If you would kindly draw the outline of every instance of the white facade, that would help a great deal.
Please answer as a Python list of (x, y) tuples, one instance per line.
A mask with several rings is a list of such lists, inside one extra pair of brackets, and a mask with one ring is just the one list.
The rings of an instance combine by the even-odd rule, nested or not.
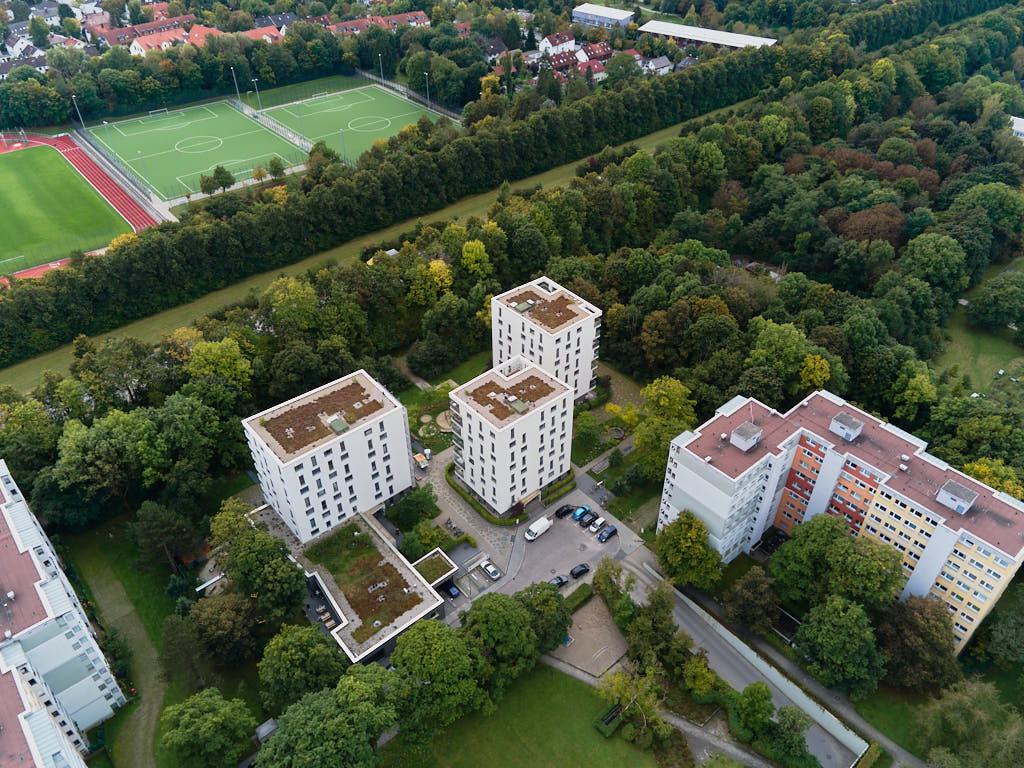
[(87, 749), (81, 733), (108, 718), (126, 702), (100, 649), (87, 616), (63, 570), (51, 543), (32, 514), (4, 462), (0, 459), (0, 670), (13, 670), (19, 674), (33, 701), (39, 703), (58, 725), (66, 738), (76, 749)]
[(553, 55), (566, 52), (574, 52), (576, 47), (575, 42), (575, 38), (571, 32), (560, 32), (548, 36), (541, 39), (538, 45), (538, 49), (541, 54)]
[(589, 3), (584, 3), (574, 8), (572, 14), (572, 22), (588, 26), (610, 29), (615, 26), (626, 27), (633, 20), (633, 12)]
[(656, 36), (671, 38), (681, 44), (699, 44), (709, 43), (718, 47), (737, 48), (771, 46), (776, 43), (777, 39), (754, 36), (667, 22), (656, 20), (652, 20), (639, 27), (638, 34), (650, 34)]
[(1024, 118), (1014, 116), (1010, 116), (1011, 128), (1013, 135), (1024, 140)]
[(0, 658), (0, 742), (0, 765), (30, 768), (86, 768), (86, 764), (79, 751), (68, 736), (61, 724), (68, 722), (63, 714), (54, 717), (28, 683), (28, 673), (22, 673), (17, 667), (6, 667)]
[(572, 390), (526, 359), (516, 356), (451, 392), (450, 405), (452, 414), (456, 475), (497, 513), (502, 514), (518, 504), (527, 504), (539, 495), (540, 491), (569, 470), (573, 412)]
[(407, 409), (362, 369), (242, 421), (264, 497), (303, 544), (360, 513), (369, 513), (414, 485)]
[(580, 400), (596, 387), (596, 371), (601, 323), (601, 310), (548, 278), (542, 277), (492, 298), (491, 305), (492, 353), (496, 365), (517, 356), (522, 356), (571, 389), (573, 400)]

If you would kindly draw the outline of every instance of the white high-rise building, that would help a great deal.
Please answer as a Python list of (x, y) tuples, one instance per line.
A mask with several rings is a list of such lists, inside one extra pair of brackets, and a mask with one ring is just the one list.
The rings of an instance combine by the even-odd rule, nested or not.
[(519, 504), (525, 505), (537, 497), (541, 490), (569, 470), (572, 433), (573, 407), (572, 390), (521, 356), (516, 356), (450, 392), (456, 476), (499, 515)]
[(363, 369), (243, 420), (243, 426), (265, 499), (303, 544), (359, 513), (370, 513), (414, 484), (407, 409), (389, 392), (364, 371)]
[(542, 277), (492, 298), (492, 351), (495, 366), (520, 354), (556, 380), (565, 383), (573, 392), (573, 401), (579, 401), (596, 387), (596, 372), (602, 313), (600, 309), (546, 277)]
[(29, 508), (4, 461), (0, 459), (0, 766), (35, 765), (40, 767), (81, 765), (75, 752), (88, 750), (81, 733), (111, 716), (126, 701), (95, 639), (91, 624), (61, 566), (52, 545)]

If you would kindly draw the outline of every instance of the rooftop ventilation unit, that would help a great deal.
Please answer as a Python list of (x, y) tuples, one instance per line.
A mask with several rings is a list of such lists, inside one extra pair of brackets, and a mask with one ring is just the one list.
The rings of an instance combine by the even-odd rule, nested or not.
[(848, 441), (852, 441), (859, 437), (863, 429), (864, 423), (844, 411), (836, 414), (833, 418), (830, 425), (830, 431)]
[(708, 456), (705, 456), (704, 460), (706, 464), (711, 464), (714, 458), (710, 455), (706, 455)]
[(720, 434), (720, 439), (721, 441), (725, 441), (729, 439), (729, 434), (724, 432)]
[(762, 428), (758, 426), (751, 421), (747, 421), (739, 425), (732, 431), (730, 440), (731, 444), (744, 452), (748, 452), (757, 445), (761, 438), (763, 433)]
[(899, 465), (899, 470), (903, 472), (907, 472), (910, 468), (905, 464), (900, 463), (902, 464)]
[(910, 461), (910, 456), (906, 454), (901, 454), (900, 458), (902, 462), (906, 462)]
[(955, 480), (949, 480), (936, 492), (936, 499), (945, 506), (959, 514), (965, 514), (971, 507), (978, 497), (977, 493)]

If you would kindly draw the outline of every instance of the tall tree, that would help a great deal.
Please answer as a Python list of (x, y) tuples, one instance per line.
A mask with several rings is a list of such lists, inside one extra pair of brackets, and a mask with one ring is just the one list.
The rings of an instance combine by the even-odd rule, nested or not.
[(695, 401), (690, 398), (691, 390), (676, 379), (669, 377), (660, 377), (643, 389), (641, 393), (645, 418), (637, 427), (635, 433), (635, 444), (642, 453), (640, 460), (646, 478), (652, 482), (663, 479), (671, 440), (696, 424)]
[(897, 601), (884, 612), (876, 623), (879, 650), (887, 659), (886, 681), (893, 685), (924, 693), (938, 691), (959, 679), (962, 674), (955, 655), (956, 646), (950, 614), (943, 603), (926, 597), (910, 596), (904, 601)]
[(327, 637), (317, 627), (286, 625), (268, 643), (258, 667), (261, 697), (266, 708), (273, 712), (279, 712), (300, 699), (306, 694), (334, 687), (343, 674), (346, 664), (336, 643)]
[(469, 610), (460, 614), (461, 623), (460, 634), (476, 663), (476, 677), (493, 702), (498, 703), (513, 680), (534, 667), (537, 656), (537, 638), (532, 626), (532, 617), (523, 604), (510, 596), (490, 591), (474, 601)]
[(250, 747), (252, 734), (257, 723), (242, 700), (238, 699), (225, 700), (217, 688), (207, 688), (182, 702), (168, 707), (161, 717), (162, 735), (160, 745), (174, 755), (176, 765), (182, 768), (233, 768)]
[(873, 692), (885, 671), (885, 659), (876, 649), (874, 632), (864, 609), (859, 605), (841, 597), (831, 596), (823, 603), (812, 608), (805, 617), (793, 640), (800, 663), (826, 685), (840, 688), (855, 696), (866, 696)]
[(698, 588), (707, 590), (714, 587), (721, 575), (721, 559), (719, 554), (709, 545), (707, 527), (688, 510), (683, 510), (674, 521), (660, 530), (657, 536), (658, 561), (667, 578), (676, 583), (683, 584), (692, 584)]
[(726, 591), (722, 599), (726, 614), (730, 622), (743, 624), (757, 634), (765, 634), (771, 631), (779, 616), (778, 600), (774, 590), (774, 581), (759, 564), (751, 568)]
[(761, 738), (769, 732), (775, 711), (770, 690), (765, 682), (759, 680), (746, 686), (740, 696), (737, 709), (741, 723), (752, 733), (755, 738)]
[(261, 768), (298, 768), (302, 766), (315, 766), (319, 768), (372, 768), (377, 765), (376, 744), (381, 734), (396, 723), (397, 713), (395, 704), (396, 674), (376, 664), (352, 666), (333, 688), (309, 693), (288, 708), (279, 719), (279, 729), (262, 748), (257, 765)]
[(232, 543), (227, 569), (231, 578), (237, 581), (241, 589), (247, 594), (254, 596), (259, 611), (268, 621), (275, 622), (280, 621), (288, 611), (300, 601), (305, 591), (305, 579), (301, 569), (288, 559), (288, 549), (281, 540), (261, 530), (247, 528), (236, 535)]
[(171, 569), (175, 572), (179, 571), (177, 558), (194, 542), (195, 531), (190, 521), (178, 512), (151, 501), (144, 501), (139, 509), (136, 522), (131, 524), (131, 531), (142, 560), (149, 564), (166, 560)]
[(255, 650), (255, 639), (254, 635), (255, 619), (252, 603), (248, 598), (232, 593), (222, 593), (197, 601), (191, 610), (190, 616), (200, 637), (211, 655), (218, 663), (226, 665), (235, 665), (252, 655)]
[(547, 582), (533, 584), (514, 594), (515, 599), (530, 613), (532, 627), (537, 639), (537, 652), (542, 654), (553, 650), (564, 641), (567, 632), (572, 623), (572, 617), (558, 588)]

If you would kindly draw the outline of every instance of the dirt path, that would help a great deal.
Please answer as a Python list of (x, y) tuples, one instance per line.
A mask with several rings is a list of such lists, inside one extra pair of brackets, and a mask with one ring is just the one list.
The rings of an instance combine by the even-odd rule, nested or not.
[(117, 768), (156, 768), (153, 742), (167, 686), (160, 676), (158, 654), (136, 613), (121, 583), (109, 565), (100, 558), (84, 558), (75, 565), (89, 586), (106, 626), (117, 628), (134, 651), (131, 669), (135, 684), (141, 695), (139, 704), (119, 730), (116, 743), (110, 745)]

